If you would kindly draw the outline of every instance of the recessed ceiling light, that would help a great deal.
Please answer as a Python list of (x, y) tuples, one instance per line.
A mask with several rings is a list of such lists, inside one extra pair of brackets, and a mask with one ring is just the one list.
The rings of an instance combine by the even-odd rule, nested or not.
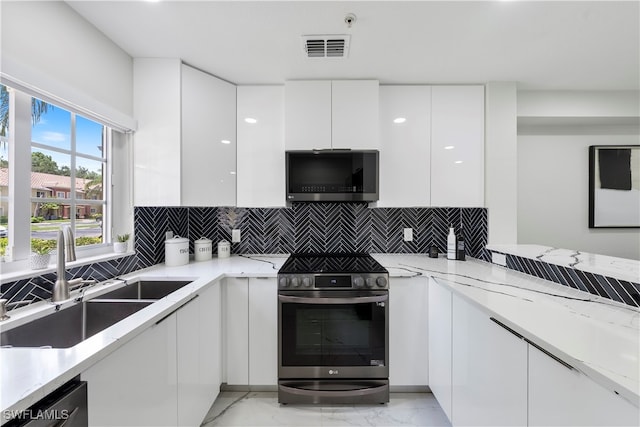
[(244, 119), (245, 122), (250, 124), (254, 124), (258, 122), (257, 121), (255, 118), (248, 117)]
[(400, 124), (406, 122), (406, 118), (402, 117), (397, 117), (399, 118), (396, 118), (392, 121), (396, 124)]
[(222, 144), (229, 144), (232, 142), (229, 140), (224, 140), (224, 139), (220, 141)]
[(236, 172), (234, 171), (230, 171), (231, 176), (232, 175), (236, 175)]
[(455, 147), (451, 145), (447, 146), (445, 146), (444, 149), (449, 150), (453, 149)]
[(456, 163), (454, 164), (460, 164), (464, 162), (462, 160), (458, 160), (454, 162)]

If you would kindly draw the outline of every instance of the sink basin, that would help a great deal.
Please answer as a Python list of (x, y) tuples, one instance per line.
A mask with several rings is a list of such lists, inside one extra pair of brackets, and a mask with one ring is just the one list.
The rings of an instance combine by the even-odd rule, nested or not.
[(94, 298), (93, 301), (104, 299), (128, 299), (151, 300), (159, 299), (183, 287), (192, 282), (188, 280), (177, 281), (179, 280), (142, 280), (128, 284), (113, 291), (104, 294)]
[(75, 345), (90, 337), (149, 305), (154, 301), (112, 301), (90, 300), (72, 306), (9, 330), (0, 333), (0, 345), (18, 347), (40, 347), (67, 348)]

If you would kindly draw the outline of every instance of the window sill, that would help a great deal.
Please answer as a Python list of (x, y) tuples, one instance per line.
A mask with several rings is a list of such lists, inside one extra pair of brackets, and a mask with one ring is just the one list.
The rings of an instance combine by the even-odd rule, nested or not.
[[(48, 266), (44, 269), (35, 270), (28, 268), (28, 260), (18, 261), (8, 264), (0, 263), (0, 272), (2, 272), (0, 279), (0, 284), (3, 284), (24, 279), (28, 279), (50, 273), (56, 273), (56, 264), (55, 266), (56, 257), (53, 253), (51, 257), (53, 263)], [(96, 255), (84, 257), (75, 261), (66, 263), (66, 271), (72, 268), (99, 262), (135, 255), (135, 251), (128, 251), (124, 253), (118, 253), (112, 252)], [(8, 265), (11, 265), (9, 273), (6, 270)]]

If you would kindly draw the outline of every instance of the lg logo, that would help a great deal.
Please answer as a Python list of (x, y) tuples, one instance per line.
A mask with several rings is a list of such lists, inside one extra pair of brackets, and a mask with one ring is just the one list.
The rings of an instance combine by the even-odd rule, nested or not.
[(337, 370), (330, 370), (328, 371), (330, 375), (335, 375), (339, 374), (339, 371)]

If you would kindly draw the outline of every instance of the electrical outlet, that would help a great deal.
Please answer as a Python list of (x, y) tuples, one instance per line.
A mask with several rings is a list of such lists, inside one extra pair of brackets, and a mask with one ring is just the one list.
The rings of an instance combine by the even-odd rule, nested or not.
[(411, 228), (405, 228), (404, 227), (403, 232), (404, 241), (413, 241), (413, 229)]
[(507, 255), (498, 253), (492, 252), (492, 263), (506, 267), (506, 256)]
[(239, 229), (233, 229), (232, 232), (232, 242), (235, 243), (241, 242), (241, 230)]
[(166, 231), (165, 236), (165, 240), (167, 240), (172, 239), (174, 235), (173, 231)]

